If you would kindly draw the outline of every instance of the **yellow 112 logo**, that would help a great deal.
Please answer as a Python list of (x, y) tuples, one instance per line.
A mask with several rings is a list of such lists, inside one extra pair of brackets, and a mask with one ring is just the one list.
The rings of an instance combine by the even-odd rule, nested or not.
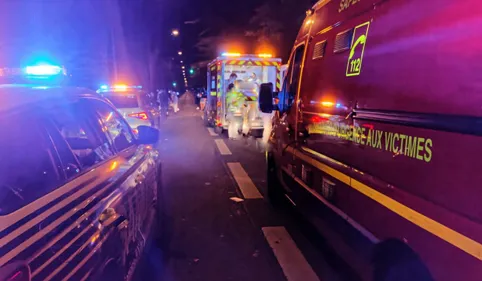
[(366, 22), (356, 27), (353, 32), (352, 44), (351, 45), (350, 52), (347, 64), (346, 76), (355, 76), (360, 75), (361, 71), (362, 64), (365, 46), (366, 46), (367, 39), (370, 22)]

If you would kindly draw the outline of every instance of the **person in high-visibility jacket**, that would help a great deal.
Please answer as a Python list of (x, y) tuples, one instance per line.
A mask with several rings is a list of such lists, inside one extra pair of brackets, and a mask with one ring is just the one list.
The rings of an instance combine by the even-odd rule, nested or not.
[(244, 105), (245, 98), (243, 94), (237, 91), (235, 85), (231, 83), (228, 87), (226, 95), (227, 119), (229, 122), (228, 131), (228, 135), (230, 139), (237, 139), (239, 135), (238, 131), (242, 123), (242, 108)]

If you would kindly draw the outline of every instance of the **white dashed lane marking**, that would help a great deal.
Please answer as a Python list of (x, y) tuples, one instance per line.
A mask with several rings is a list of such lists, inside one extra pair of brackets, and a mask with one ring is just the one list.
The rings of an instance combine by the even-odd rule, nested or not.
[(263, 227), (262, 229), (263, 233), (280, 265), (288, 281), (297, 281), (301, 280), (306, 281), (320, 281), (320, 280), (299, 249), (287, 231), (285, 227), (278, 226), (274, 227)]
[(216, 139), (214, 140), (219, 151), (221, 155), (229, 155), (233, 154), (231, 152), (225, 143), (223, 139)]
[(246, 172), (243, 168), (239, 162), (234, 162), (230, 163), (226, 163), (229, 168), (243, 195), (244, 199), (259, 199), (263, 197)]
[(209, 127), (207, 129), (211, 137), (212, 136), (218, 136), (218, 134), (214, 132), (214, 129)]

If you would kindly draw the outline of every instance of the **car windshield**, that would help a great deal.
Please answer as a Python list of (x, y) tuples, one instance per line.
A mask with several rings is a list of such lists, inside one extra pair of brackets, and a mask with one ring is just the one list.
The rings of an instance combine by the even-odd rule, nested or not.
[(118, 108), (135, 108), (139, 107), (138, 100), (138, 96), (134, 94), (124, 94), (126, 95), (118, 94), (110, 94), (112, 95), (107, 95), (105, 96), (108, 100), (112, 102), (112, 104)]

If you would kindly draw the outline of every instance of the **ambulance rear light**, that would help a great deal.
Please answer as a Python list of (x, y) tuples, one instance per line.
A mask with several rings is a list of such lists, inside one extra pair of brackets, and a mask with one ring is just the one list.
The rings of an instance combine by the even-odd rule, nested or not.
[(143, 120), (148, 120), (148, 116), (146, 112), (140, 112), (138, 113), (132, 113), (127, 115), (130, 117), (137, 118)]

